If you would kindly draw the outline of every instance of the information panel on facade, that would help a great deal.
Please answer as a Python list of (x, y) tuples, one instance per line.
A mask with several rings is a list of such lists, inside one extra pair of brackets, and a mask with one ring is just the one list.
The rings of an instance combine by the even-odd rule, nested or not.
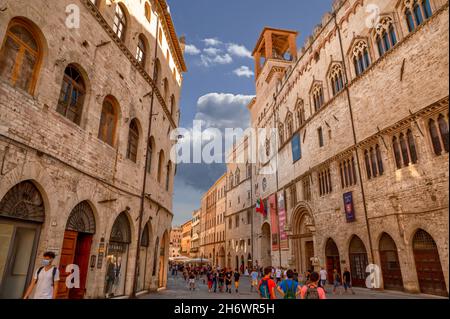
[(271, 220), (271, 224), (272, 246), (272, 250), (274, 251), (279, 250), (279, 226), (278, 222), (277, 203), (276, 194), (274, 194), (269, 197), (269, 209)]
[(284, 193), (279, 193), (278, 196), (278, 215), (279, 219), (280, 237), (280, 245), (283, 250), (289, 249), (289, 242), (287, 234), (285, 229), (286, 223), (286, 215), (285, 202), (285, 198)]
[(301, 159), (301, 144), (300, 133), (298, 133), (293, 136), (291, 143), (293, 159), (293, 162), (295, 162)]

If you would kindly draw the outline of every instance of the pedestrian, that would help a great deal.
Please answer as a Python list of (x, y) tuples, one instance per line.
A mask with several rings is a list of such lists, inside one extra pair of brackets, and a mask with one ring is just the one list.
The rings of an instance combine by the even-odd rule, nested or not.
[(195, 286), (196, 281), (196, 277), (194, 273), (195, 272), (191, 272), (189, 276), (189, 289), (190, 291), (193, 290), (195, 291), (196, 287)]
[(299, 275), (296, 269), (294, 269), (293, 274), (293, 280), (297, 282), (298, 284), (299, 282)]
[(207, 277), (208, 288), (208, 292), (211, 293), (213, 284), (213, 277), (212, 272), (208, 271), (206, 275)]
[(320, 277), (320, 280), (319, 287), (321, 287), (325, 289), (326, 281), (327, 283), (327, 278), (328, 274), (326, 270), (322, 267), (319, 273)]
[(224, 270), (223, 270), (221, 271), (220, 271), (218, 276), (219, 280), (219, 292), (223, 292), (224, 283), (225, 275)]
[(304, 299), (326, 299), (326, 294), (323, 288), (317, 286), (320, 279), (319, 274), (316, 272), (312, 272), (309, 279), (309, 283), (302, 287), (301, 292), (301, 298)]
[(217, 292), (218, 280), (218, 275), (216, 271), (214, 271), (212, 277), (213, 286), (214, 292), (215, 293)]
[(334, 269), (333, 272), (333, 294), (335, 294), (337, 289), (341, 290), (340, 291), (340, 294), (342, 294), (341, 279), (341, 277), (337, 269)]
[(261, 280), (258, 285), (258, 290), (261, 298), (264, 299), (276, 299), (275, 291), (276, 285), (272, 278), (271, 279), (272, 268), (267, 266), (264, 270), (264, 276)]
[(278, 268), (277, 268), (275, 272), (276, 280), (276, 284), (278, 285), (281, 281), (282, 274), (282, 270)]
[(297, 299), (297, 297), (300, 293), (300, 289), (298, 283), (299, 282), (294, 281), (293, 276), (294, 272), (291, 270), (287, 270), (286, 273), (286, 279), (285, 279), (278, 285), (277, 289), (281, 296), (285, 299)]
[(250, 275), (251, 277), (251, 292), (253, 292), (253, 288), (255, 288), (256, 290), (258, 283), (258, 279), (259, 275), (258, 272), (255, 267)]
[(306, 284), (304, 285), (309, 284), (311, 272), (312, 271), (308, 270), (307, 271), (304, 278), (305, 283)]
[(249, 271), (247, 266), (245, 269), (245, 271), (244, 276), (248, 277), (249, 275)]
[[(225, 276), (226, 292), (231, 294), (232, 277), (233, 275), (231, 268), (229, 271), (226, 271)], [(237, 272), (237, 269), (236, 270)]]
[(348, 270), (346, 266), (344, 269), (343, 278), (343, 284), (346, 294), (349, 288), (351, 292), (354, 296), (355, 293), (352, 287), (351, 274), (349, 270)]
[(238, 269), (235, 269), (234, 276), (235, 291), (237, 294), (239, 289), (240, 273), (236, 270)]
[(57, 293), (58, 293), (59, 271), (57, 267), (52, 264), (55, 258), (55, 253), (51, 252), (45, 252), (43, 255), (42, 265), (35, 273), (32, 281), (25, 293), (23, 299), (28, 299), (34, 288), (34, 294), (32, 299), (56, 299)]

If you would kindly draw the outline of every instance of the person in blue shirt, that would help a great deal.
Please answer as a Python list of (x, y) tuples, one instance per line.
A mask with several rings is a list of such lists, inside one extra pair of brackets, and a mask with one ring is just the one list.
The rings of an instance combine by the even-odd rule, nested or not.
[(281, 296), (285, 299), (297, 299), (297, 297), (300, 293), (300, 288), (298, 282), (297, 282), (293, 279), (294, 275), (294, 273), (291, 269), (287, 271), (287, 279), (283, 280), (278, 286), (277, 289)]

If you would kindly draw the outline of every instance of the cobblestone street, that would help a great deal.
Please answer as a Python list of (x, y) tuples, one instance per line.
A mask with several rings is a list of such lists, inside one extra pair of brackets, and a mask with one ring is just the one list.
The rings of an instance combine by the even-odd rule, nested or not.
[[(203, 284), (202, 279), (197, 285), (197, 289), (194, 291), (189, 291), (186, 283), (181, 276), (173, 277), (169, 275), (168, 284), (168, 288), (155, 293), (148, 294), (140, 296), (140, 299), (218, 299), (216, 300), (225, 299), (231, 300), (248, 299), (260, 299), (256, 291), (250, 292), (250, 280), (246, 277), (242, 277), (240, 284), (240, 288), (239, 293), (235, 293), (234, 288), (231, 294), (223, 293), (208, 293), (207, 285)], [(328, 299), (446, 299), (434, 296), (421, 294), (409, 294), (393, 291), (374, 291), (362, 288), (354, 288), (355, 295), (349, 294), (338, 294), (334, 295), (331, 293), (332, 287), (327, 285), (326, 290)]]

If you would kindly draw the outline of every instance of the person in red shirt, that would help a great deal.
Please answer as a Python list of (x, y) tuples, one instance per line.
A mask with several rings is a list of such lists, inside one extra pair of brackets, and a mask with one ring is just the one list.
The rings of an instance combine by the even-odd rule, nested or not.
[(258, 288), (260, 296), (263, 299), (276, 299), (275, 291), (276, 285), (276, 284), (273, 279), (272, 281), (271, 275), (272, 271), (271, 267), (266, 267), (264, 270), (264, 275), (263, 279), (259, 282)]

